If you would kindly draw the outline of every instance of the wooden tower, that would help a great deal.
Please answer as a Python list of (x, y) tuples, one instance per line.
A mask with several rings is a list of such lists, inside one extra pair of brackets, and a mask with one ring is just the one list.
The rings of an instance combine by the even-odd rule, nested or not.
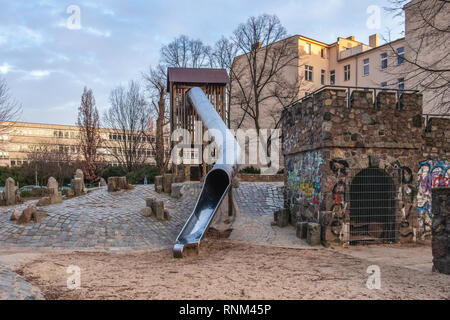
[[(194, 125), (196, 121), (201, 121), (195, 110), (187, 101), (186, 92), (193, 87), (201, 87), (225, 123), (227, 114), (226, 110), (227, 106), (226, 99), (226, 86), (229, 82), (229, 78), (225, 69), (189, 68), (168, 68), (167, 77), (167, 87), (170, 94), (170, 123), (171, 133), (177, 129), (184, 129), (188, 130), (191, 136), (191, 141), (194, 141)], [(173, 172), (177, 182), (193, 180), (197, 180), (206, 175), (208, 170), (206, 162), (199, 163), (198, 159), (199, 153), (203, 154), (204, 144), (192, 144), (190, 149), (185, 149), (183, 164), (173, 166)]]

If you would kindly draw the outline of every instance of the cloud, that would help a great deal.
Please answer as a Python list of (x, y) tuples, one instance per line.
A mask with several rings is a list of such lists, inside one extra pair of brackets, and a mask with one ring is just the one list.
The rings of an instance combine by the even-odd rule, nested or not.
[(81, 31), (82, 30), (89, 34), (96, 36), (109, 38), (111, 36), (111, 32), (109, 31), (103, 31), (96, 29), (92, 27), (82, 27)]
[(51, 71), (47, 70), (34, 70), (30, 72), (29, 71), (29, 75), (32, 77), (37, 78), (47, 77), (46, 76), (50, 75)]

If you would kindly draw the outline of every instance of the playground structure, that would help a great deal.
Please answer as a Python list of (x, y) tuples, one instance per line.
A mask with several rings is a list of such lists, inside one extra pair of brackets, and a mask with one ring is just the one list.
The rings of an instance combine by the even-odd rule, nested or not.
[[(222, 69), (192, 68), (168, 68), (167, 77), (167, 87), (170, 94), (170, 122), (171, 134), (178, 129), (184, 129), (189, 132), (190, 138), (193, 143), (183, 148), (183, 163), (178, 165), (174, 165), (173, 170), (175, 182), (194, 181), (198, 181), (207, 174), (209, 167), (200, 157), (203, 153), (205, 145), (202, 140), (202, 136), (196, 137), (194, 134), (196, 122), (201, 121), (198, 112), (187, 100), (187, 91), (195, 86), (201, 88), (220, 118), (225, 122), (227, 118), (226, 86), (229, 82), (229, 78), (226, 70)], [(204, 132), (204, 125), (202, 125), (202, 132)]]
[(204, 126), (208, 129), (216, 129), (211, 133), (217, 145), (218, 153), (218, 158), (215, 165), (207, 174), (200, 194), (193, 211), (177, 238), (173, 250), (174, 257), (179, 258), (183, 258), (183, 252), (186, 247), (193, 247), (197, 249), (208, 228), (226, 197), (227, 193), (231, 195), (232, 186), (232, 180), (237, 172), (238, 166), (238, 160), (240, 156), (240, 146), (222, 119), (201, 88), (195, 87), (187, 92), (188, 102), (195, 108), (196, 114), (202, 119)]

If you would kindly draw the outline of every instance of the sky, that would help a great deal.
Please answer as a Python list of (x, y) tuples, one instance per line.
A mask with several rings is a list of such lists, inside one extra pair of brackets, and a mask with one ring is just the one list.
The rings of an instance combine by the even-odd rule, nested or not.
[(212, 45), (223, 35), (229, 37), (239, 24), (244, 22), (250, 17), (265, 13), (278, 15), (289, 35), (299, 34), (328, 43), (336, 41), (337, 37), (355, 36), (357, 40), (367, 44), (369, 35), (378, 33), (385, 38), (396, 39), (403, 36), (404, 27), (400, 18), (394, 18), (383, 9), (389, 6), (389, 0), (224, 0), (125, 0), (96, 1), (88, 0), (0, 0), (0, 76), (6, 79), (12, 95), (22, 106), (20, 121), (30, 122), (75, 125), (81, 95), (85, 85), (92, 89), (101, 114), (109, 107), (109, 92), (116, 86), (125, 85), (131, 80), (141, 80), (141, 73), (158, 63), (160, 48), (182, 34)]

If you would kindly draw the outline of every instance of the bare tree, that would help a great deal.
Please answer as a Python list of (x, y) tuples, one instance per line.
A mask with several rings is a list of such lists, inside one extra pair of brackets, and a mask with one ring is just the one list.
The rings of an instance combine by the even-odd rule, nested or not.
[(153, 132), (149, 133), (152, 135), (146, 138), (151, 144), (155, 152), (155, 159), (160, 175), (164, 174), (166, 172), (170, 157), (170, 153), (166, 150), (166, 146), (164, 140), (164, 128), (170, 123), (170, 111), (167, 105), (167, 84), (166, 70), (164, 66), (160, 64), (155, 68), (150, 67), (148, 72), (142, 74), (143, 78), (146, 83), (146, 90), (150, 97), (151, 101), (151, 112), (154, 118), (156, 118), (156, 136), (153, 142)]
[(28, 164), (27, 168), (34, 171), (40, 185), (45, 185), (49, 177), (53, 176), (57, 179), (60, 185), (63, 185), (65, 181), (69, 181), (74, 171), (74, 166), (67, 146), (58, 145), (56, 141), (50, 141), (36, 145), (30, 146), (28, 154), (27, 153)]
[(170, 43), (161, 48), (161, 60), (163, 64), (169, 67), (196, 68), (206, 67), (211, 65), (210, 57), (211, 53), (211, 48), (203, 43), (201, 40), (194, 40), (182, 34), (180, 37), (176, 38)]
[(390, 0), (391, 5), (386, 10), (398, 16), (403, 16), (405, 10), (407, 15), (406, 32), (406, 39), (405, 54), (399, 54), (397, 50), (391, 46), (392, 50), (394, 56), (405, 61), (406, 67), (404, 73), (404, 77), (408, 84), (409, 88), (423, 91), (427, 100), (424, 102), (432, 107), (432, 111), (442, 112), (446, 113), (450, 112), (450, 53), (449, 49), (450, 43), (450, 1), (446, 0)]
[(130, 171), (134, 168), (145, 163), (149, 146), (147, 139), (149, 124), (149, 120), (151, 117), (149, 108), (139, 84), (135, 81), (130, 81), (128, 87), (119, 86), (112, 90), (110, 96), (110, 107), (104, 115), (104, 124), (111, 129), (110, 138), (107, 140), (106, 145), (120, 165)]
[(6, 130), (11, 126), (7, 123), (17, 121), (21, 113), (21, 107), (18, 102), (11, 97), (9, 88), (7, 84), (6, 79), (0, 77), (0, 121), (1, 123), (0, 128), (0, 132)]
[(227, 118), (228, 126), (230, 126), (230, 114), (231, 96), (233, 80), (233, 75), (231, 71), (234, 60), (238, 54), (239, 48), (232, 41), (227, 38), (222, 36), (222, 38), (217, 41), (211, 53), (210, 59), (213, 67), (225, 69), (229, 75), (230, 81), (227, 85), (227, 104), (228, 108), (227, 113)]
[[(294, 50), (298, 47), (286, 39), (287, 35), (286, 30), (281, 24), (277, 16), (264, 14), (257, 17), (250, 17), (247, 22), (238, 26), (231, 39), (242, 55), (235, 60), (230, 71), (233, 81), (232, 104), (239, 106), (243, 113), (242, 117), (237, 124), (238, 129), (246, 118), (251, 119), (256, 130), (261, 130), (261, 116), (263, 104), (278, 99), (281, 92), (285, 95), (287, 86), (298, 89), (298, 83), (289, 83), (284, 71), (290, 66), (297, 66), (298, 53)], [(274, 112), (281, 116), (281, 108), (274, 108)], [(278, 119), (271, 127), (273, 128), (279, 124)], [(293, 98), (298, 96), (298, 91)]]
[(82, 169), (87, 180), (93, 182), (98, 180), (98, 165), (101, 161), (101, 158), (98, 152), (98, 149), (102, 142), (100, 131), (100, 120), (94, 97), (92, 90), (85, 87), (81, 99), (81, 103), (78, 112), (77, 124), (80, 129), (80, 149), (84, 160), (81, 163)]

